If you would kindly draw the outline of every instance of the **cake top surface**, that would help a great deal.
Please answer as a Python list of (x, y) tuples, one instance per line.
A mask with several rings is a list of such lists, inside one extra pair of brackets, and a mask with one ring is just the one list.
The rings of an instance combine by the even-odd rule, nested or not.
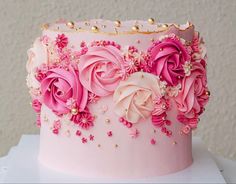
[(194, 25), (188, 21), (186, 24), (179, 25), (174, 23), (161, 23), (157, 22), (152, 18), (149, 19), (145, 21), (143, 20), (136, 20), (122, 21), (118, 20), (114, 21), (109, 20), (95, 19), (87, 21), (72, 21), (60, 20), (53, 23), (47, 24), (49, 23), (43, 24), (42, 28), (45, 30), (55, 31), (60, 32), (81, 32), (86, 31), (99, 33), (112, 34), (130, 34), (137, 33), (148, 34), (162, 32), (167, 30), (171, 27), (175, 27), (177, 29), (181, 31), (188, 29)]

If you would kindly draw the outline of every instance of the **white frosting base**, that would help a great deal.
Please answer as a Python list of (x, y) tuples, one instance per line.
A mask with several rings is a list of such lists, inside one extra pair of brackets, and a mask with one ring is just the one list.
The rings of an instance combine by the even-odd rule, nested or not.
[[(135, 139), (128, 134), (130, 130), (118, 121), (118, 116), (115, 115), (113, 111), (112, 97), (106, 97), (101, 99), (96, 104), (90, 105), (91, 112), (98, 115), (91, 130), (81, 132), (88, 137), (90, 133), (95, 136), (94, 141), (89, 141), (85, 144), (81, 143), (81, 138), (75, 135), (76, 128), (72, 126), (69, 121), (63, 121), (61, 131), (59, 135), (54, 135), (50, 129), (53, 121), (59, 119), (44, 105), (42, 109), (42, 124), (40, 136), (40, 148), (39, 159), (42, 164), (59, 171), (84, 177), (105, 178), (142, 178), (162, 175), (178, 171), (192, 164), (192, 158), (191, 135), (181, 135), (179, 131), (183, 125), (174, 118), (176, 113), (173, 109), (168, 115), (173, 123), (170, 128), (173, 132), (172, 137), (167, 137), (158, 130), (154, 134), (154, 128), (150, 120), (142, 121), (136, 126), (140, 133), (139, 137)], [(105, 105), (109, 107), (106, 113), (101, 113), (101, 107)], [(157, 141), (155, 145), (151, 145), (150, 141), (153, 137)], [(108, 137), (106, 132), (113, 131), (113, 137)], [(45, 115), (49, 118), (47, 122), (43, 120)], [(104, 121), (108, 118), (110, 119), (110, 124)], [(67, 130), (70, 130), (70, 136), (67, 131)], [(99, 143), (102, 147), (97, 147)], [(117, 143), (118, 147), (114, 147)], [(175, 142), (178, 144), (173, 144)]]

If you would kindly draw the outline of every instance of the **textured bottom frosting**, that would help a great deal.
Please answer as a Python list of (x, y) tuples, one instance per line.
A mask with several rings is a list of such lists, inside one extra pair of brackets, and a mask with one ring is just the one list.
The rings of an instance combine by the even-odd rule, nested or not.
[[(89, 107), (92, 114), (97, 115), (94, 123), (94, 127), (88, 130), (81, 130), (83, 136), (77, 136), (75, 133), (78, 127), (68, 120), (61, 119), (62, 125), (59, 135), (52, 134), (52, 123), (59, 118), (49, 110), (46, 106), (42, 105), (41, 118), (42, 123), (41, 127), (39, 161), (44, 165), (50, 168), (64, 173), (71, 174), (86, 178), (143, 178), (169, 174), (179, 171), (191, 165), (192, 161), (192, 141), (191, 132), (189, 135), (181, 134), (180, 131), (183, 125), (176, 120), (176, 115), (175, 108), (168, 112), (168, 119), (173, 122), (169, 128), (173, 133), (171, 137), (168, 137), (158, 130), (153, 126), (150, 119), (140, 121), (135, 127), (139, 130), (140, 134), (137, 138), (131, 138), (129, 129), (119, 122), (118, 118), (113, 111), (112, 97), (106, 97), (101, 99), (95, 104), (91, 104)], [(82, 143), (81, 138), (86, 137), (92, 134), (95, 140)], [(112, 136), (108, 136), (107, 132), (112, 132)], [(155, 140), (155, 144), (151, 144), (151, 140)], [(109, 108), (104, 112), (104, 106)]]

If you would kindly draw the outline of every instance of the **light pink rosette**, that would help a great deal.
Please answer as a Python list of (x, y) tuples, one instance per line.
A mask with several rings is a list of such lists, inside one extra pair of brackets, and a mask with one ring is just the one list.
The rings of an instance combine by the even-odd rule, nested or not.
[(140, 118), (148, 118), (151, 114), (154, 108), (154, 100), (161, 97), (160, 84), (159, 78), (152, 74), (143, 72), (138, 72), (131, 74), (125, 81), (121, 81), (119, 85), (115, 91), (113, 97), (113, 99), (115, 103), (115, 107), (114, 109), (117, 115), (123, 117), (128, 121), (132, 123), (136, 123), (138, 122)]
[(175, 99), (177, 103), (178, 110), (183, 114), (184, 114), (186, 118), (193, 118), (202, 113), (204, 107), (208, 101), (209, 97), (207, 94), (207, 88), (206, 71), (202, 64), (197, 62), (193, 62), (192, 64), (191, 75), (189, 76), (184, 77), (183, 81), (182, 82), (182, 87), (178, 95)]
[(79, 70), (80, 79), (82, 84), (86, 89), (95, 94), (98, 96), (106, 96), (112, 94), (118, 85), (120, 81), (122, 78), (123, 65), (124, 61), (122, 54), (119, 49), (113, 46), (107, 45), (109, 46), (96, 46), (89, 48), (87, 53), (86, 54), (81, 56), (78, 66)]
[(153, 46), (149, 49), (150, 57), (149, 63), (152, 67), (151, 72), (157, 75), (158, 75), (170, 85), (172, 86), (177, 85), (178, 81), (184, 76), (184, 73), (183, 66), (186, 61), (190, 60), (190, 55), (189, 55), (187, 50), (185, 47), (178, 38), (174, 37), (170, 37), (172, 38), (166, 38), (161, 41), (155, 42)]
[(74, 99), (76, 103), (76, 107), (77, 107), (79, 111), (83, 111), (87, 103), (88, 95), (88, 91), (84, 88), (80, 82), (78, 74), (77, 70), (76, 72), (71, 66), (68, 71), (64, 69), (58, 68), (51, 69), (45, 74), (47, 75), (41, 82), (41, 88), (43, 100), (43, 103), (51, 109), (58, 114), (64, 114), (70, 112), (70, 109), (69, 109), (67, 104), (66, 104), (69, 99)]

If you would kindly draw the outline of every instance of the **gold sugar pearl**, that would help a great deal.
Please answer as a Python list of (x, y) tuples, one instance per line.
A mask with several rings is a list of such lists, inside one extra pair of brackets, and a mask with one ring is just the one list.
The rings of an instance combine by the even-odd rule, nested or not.
[(136, 25), (132, 27), (132, 30), (136, 32), (140, 31), (139, 30), (139, 27)]
[(73, 29), (74, 27), (74, 22), (70, 21), (69, 22), (68, 21), (66, 25), (70, 28)]
[(105, 121), (106, 123), (110, 123), (110, 119), (106, 119)]
[(148, 21), (149, 24), (154, 24), (155, 21), (154, 18), (149, 18)]
[(71, 109), (71, 114), (73, 115), (77, 115), (78, 113), (78, 109), (74, 108)]
[(120, 20), (116, 20), (115, 22), (115, 26), (118, 27), (122, 26), (121, 25), (121, 21)]
[(97, 33), (99, 30), (100, 29), (96, 26), (92, 26), (91, 28), (92, 32), (93, 32)]
[(48, 29), (49, 28), (49, 24), (47, 23), (46, 23), (42, 25), (41, 28), (43, 30)]
[(210, 96), (210, 91), (206, 91), (206, 95), (209, 96)]
[(106, 28), (106, 25), (102, 25), (102, 28)]
[(162, 26), (163, 28), (167, 28), (168, 26), (168, 24), (163, 24)]
[(175, 141), (171, 144), (176, 145), (178, 143)]

